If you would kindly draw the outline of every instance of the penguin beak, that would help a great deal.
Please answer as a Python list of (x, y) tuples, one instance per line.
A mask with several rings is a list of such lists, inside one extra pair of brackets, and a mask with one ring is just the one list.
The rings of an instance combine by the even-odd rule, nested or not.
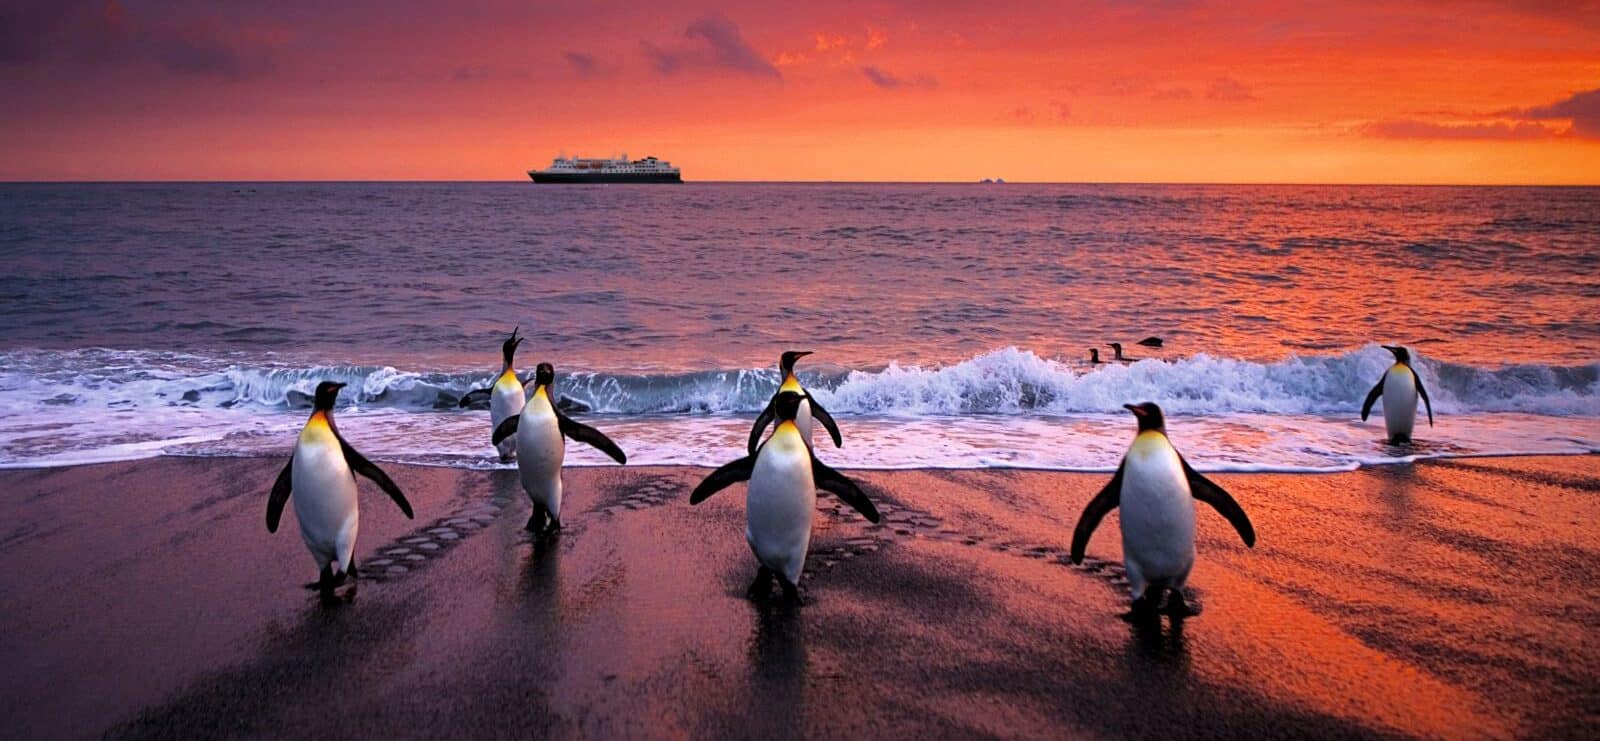
[(337, 382), (332, 385), (333, 390), (337, 391), (344, 388), (348, 385), (341, 382)]
[(1133, 404), (1124, 404), (1123, 407), (1137, 416), (1141, 418), (1145, 416), (1146, 412), (1140, 407)]

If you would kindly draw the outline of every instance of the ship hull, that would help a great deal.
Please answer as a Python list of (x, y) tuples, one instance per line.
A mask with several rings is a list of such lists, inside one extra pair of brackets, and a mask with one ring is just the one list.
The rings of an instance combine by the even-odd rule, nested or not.
[(627, 183), (681, 183), (682, 179), (680, 173), (552, 173), (532, 170), (529, 174), (533, 182), (542, 184)]

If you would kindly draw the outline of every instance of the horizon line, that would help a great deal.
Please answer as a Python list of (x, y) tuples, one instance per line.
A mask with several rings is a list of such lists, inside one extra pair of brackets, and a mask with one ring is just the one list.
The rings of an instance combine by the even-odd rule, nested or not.
[[(1001, 182), (974, 180), (791, 180), (731, 179), (727, 180), (685, 180), (678, 183), (580, 183), (542, 184), (544, 188), (599, 185), (614, 186), (726, 185), (733, 184), (756, 185), (1108, 185), (1344, 187), (1431, 187), (1454, 188), (1492, 187), (1543, 188), (1600, 188), (1600, 180), (1583, 183), (1495, 182), (1248, 181), (1181, 181), (1097, 180), (1067, 181), (1008, 180)], [(0, 185), (116, 185), (281, 184), (534, 184), (526, 179), (334, 179), (110, 179), (106, 180), (66, 179), (0, 180)]]

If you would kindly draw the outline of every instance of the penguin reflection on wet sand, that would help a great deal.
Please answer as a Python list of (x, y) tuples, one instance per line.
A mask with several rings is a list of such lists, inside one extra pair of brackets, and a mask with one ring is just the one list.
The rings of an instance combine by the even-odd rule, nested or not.
[(778, 395), (787, 391), (800, 395), (802, 399), (795, 423), (802, 437), (809, 446), (812, 442), (813, 418), (826, 428), (836, 447), (842, 447), (842, 438), (833, 418), (800, 383), (795, 375), (794, 366), (798, 359), (813, 353), (810, 351), (788, 351), (781, 354), (779, 366), (782, 376), (780, 386), (756, 420), (750, 434), (746, 451), (753, 455), (757, 450), (762, 432), (774, 421), (774, 406)]
[(358, 501), (355, 473), (369, 478), (391, 497), (408, 519), (414, 518), (412, 508), (397, 485), (382, 471), (352, 447), (340, 434), (333, 418), (333, 407), (342, 383), (324, 381), (316, 387), (313, 412), (300, 433), (290, 459), (278, 475), (269, 497), (266, 521), (268, 532), (276, 533), (286, 503), (292, 493), (302, 538), (319, 567), (319, 580), (308, 587), (317, 589), (325, 599), (332, 597), (334, 588), (357, 576), (353, 553), (359, 525)]
[(496, 427), (491, 440), (496, 446), (514, 436), (521, 484), (533, 503), (533, 511), (525, 526), (528, 531), (543, 534), (553, 533), (561, 529), (560, 512), (563, 492), (562, 471), (566, 437), (587, 444), (605, 453), (619, 463), (626, 464), (626, 455), (615, 443), (598, 430), (572, 420), (559, 410), (553, 402), (554, 369), (550, 363), (539, 363), (536, 369), (533, 391), (518, 414), (507, 418)]
[(1391, 346), (1381, 346), (1394, 356), (1395, 362), (1384, 374), (1368, 394), (1363, 404), (1361, 418), (1366, 421), (1376, 400), (1382, 395), (1386, 429), (1389, 443), (1398, 445), (1411, 442), (1412, 433), (1415, 422), (1416, 409), (1419, 396), (1426, 406), (1430, 428), (1434, 422), (1430, 401), (1419, 374), (1410, 366), (1410, 353), (1405, 347)]
[[(490, 388), (472, 390), (462, 397), (457, 406), (464, 408), (488, 398), (490, 410), (491, 432), (506, 419), (519, 413), (525, 404), (526, 398), (522, 382), (516, 375), (514, 367), (514, 357), (516, 349), (525, 339), (518, 337), (518, 328), (514, 328), (513, 333), (502, 345), (503, 363), (499, 374)], [(516, 455), (515, 440), (507, 439), (496, 446), (502, 462), (509, 462)]]
[(772, 577), (777, 576), (787, 600), (799, 603), (798, 585), (810, 542), (817, 488), (833, 493), (873, 523), (881, 521), (878, 511), (858, 485), (842, 474), (818, 461), (795, 421), (805, 398), (794, 391), (780, 391), (771, 405), (778, 423), (772, 435), (751, 455), (722, 466), (706, 477), (691, 493), (690, 504), (697, 504), (736, 482), (748, 481), (746, 538), (760, 565), (748, 594), (753, 598), (763, 597), (770, 590)]
[(1089, 538), (1105, 515), (1119, 506), (1125, 566), (1133, 602), (1130, 617), (1137, 621), (1156, 616), (1163, 594), (1170, 590), (1167, 612), (1177, 618), (1197, 613), (1186, 602), (1182, 591), (1195, 560), (1195, 498), (1212, 506), (1231, 523), (1247, 546), (1253, 547), (1256, 539), (1253, 526), (1241, 507), (1226, 491), (1191, 468), (1166, 437), (1163, 413), (1157, 404), (1124, 405), (1137, 417), (1138, 433), (1110, 482), (1088, 503), (1075, 528), (1070, 553), (1073, 564), (1082, 563)]

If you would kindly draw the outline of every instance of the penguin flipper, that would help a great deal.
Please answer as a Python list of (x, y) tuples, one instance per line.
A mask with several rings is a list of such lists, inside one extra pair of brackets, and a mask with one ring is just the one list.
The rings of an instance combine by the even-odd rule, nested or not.
[(775, 407), (776, 393), (756, 419), (750, 433), (747, 445), (747, 451), (751, 456), (755, 455), (760, 445), (760, 438), (765, 428), (775, 420)]
[(1106, 514), (1120, 505), (1120, 495), (1126, 462), (1125, 457), (1112, 479), (1087, 504), (1075, 528), (1070, 553), (1071, 563), (1078, 564), (1083, 561), (1087, 544), (1092, 534)]
[(719, 491), (735, 483), (749, 481), (757, 458), (752, 455), (731, 462), (715, 470), (698, 485), (691, 494), (690, 504), (698, 504)]
[(1386, 371), (1368, 394), (1363, 404), (1361, 416), (1362, 422), (1368, 419), (1371, 409), (1382, 393), (1387, 375)]
[(807, 392), (806, 396), (810, 404), (813, 417), (825, 427), (837, 448), (842, 447), (842, 439), (836, 423), (830, 414), (822, 408), (815, 396)]
[(1414, 368), (1412, 374), (1416, 390), (1423, 401), (1428, 414), (1430, 428), (1434, 423), (1433, 414), (1431, 408), (1431, 402), (1424, 387), (1419, 373)]
[(811, 465), (815, 486), (837, 496), (856, 510), (872, 523), (880, 523), (881, 516), (870, 500), (854, 481), (828, 466), (813, 456)]
[(1179, 458), (1193, 497), (1210, 505), (1230, 522), (1248, 547), (1254, 547), (1256, 535), (1251, 522), (1242, 508), (1231, 495), (1219, 486), (1193, 469), (1180, 454)]
[(492, 444), (498, 445), (507, 438), (515, 435), (519, 427), (520, 419), (520, 414), (508, 417), (500, 423), (492, 433)]
[(414, 519), (413, 509), (399, 488), (383, 471), (357, 451), (341, 437), (340, 442), (344, 458), (352, 471), (373, 481), (396, 503), (408, 519)]
[(560, 433), (571, 439), (587, 444), (605, 453), (620, 464), (626, 464), (626, 455), (619, 446), (598, 430), (571, 419), (557, 410), (556, 414)]
[(269, 497), (266, 522), (269, 533), (275, 533), (279, 525), (285, 505), (291, 493), (292, 481), (293, 454), (283, 467), (276, 479)]
[(471, 390), (461, 397), (458, 403), (458, 408), (466, 408), (479, 403), (487, 403), (491, 394), (491, 389), (486, 388)]

